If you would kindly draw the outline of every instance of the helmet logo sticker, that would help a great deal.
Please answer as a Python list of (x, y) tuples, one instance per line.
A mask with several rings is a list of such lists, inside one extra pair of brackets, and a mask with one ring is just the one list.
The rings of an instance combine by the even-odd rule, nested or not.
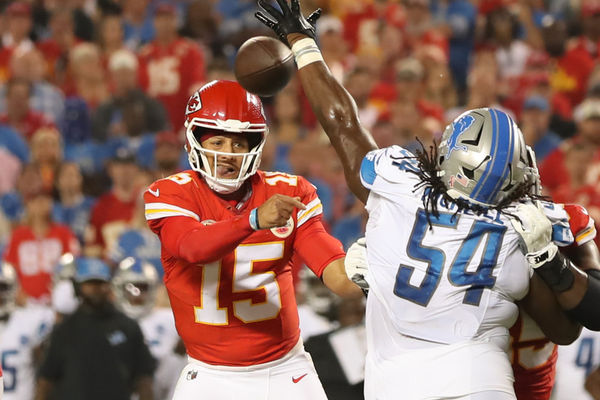
[(195, 92), (191, 97), (188, 102), (186, 110), (186, 115), (193, 113), (201, 109), (202, 107), (202, 103), (200, 97), (199, 92)]
[(294, 222), (292, 218), (293, 217), (290, 217), (287, 222), (285, 226), (273, 228), (270, 229), (273, 234), (274, 235), (279, 238), (287, 238), (292, 233), (294, 226)]
[(449, 138), (447, 142), (448, 148), (446, 158), (449, 158), (453, 150), (459, 150), (468, 151), (467, 147), (464, 145), (459, 145), (458, 140), (462, 133), (466, 131), (473, 123), (476, 119), (470, 115), (465, 115), (457, 121), (453, 122), (453, 131)]
[(467, 187), (469, 183), (469, 179), (461, 174), (459, 173), (455, 175), (452, 175), (450, 178), (449, 185), (452, 189), (453, 188), (455, 183), (456, 182), (463, 186), (463, 187)]

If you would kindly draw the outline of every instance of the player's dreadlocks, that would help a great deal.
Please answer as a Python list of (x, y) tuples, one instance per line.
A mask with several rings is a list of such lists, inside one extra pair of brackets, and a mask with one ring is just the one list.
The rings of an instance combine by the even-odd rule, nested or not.
[(471, 211), (478, 215), (485, 214), (490, 210), (494, 210), (505, 215), (516, 217), (506, 210), (513, 202), (523, 200), (528, 197), (533, 200), (549, 200), (544, 196), (536, 195), (531, 193), (535, 182), (523, 182), (519, 184), (515, 190), (498, 204), (492, 207), (486, 207), (472, 203), (462, 198), (452, 198), (447, 193), (447, 189), (440, 176), (440, 172), (437, 161), (438, 159), (438, 143), (434, 140), (433, 145), (430, 145), (428, 151), (422, 142), (417, 138), (421, 149), (417, 149), (415, 157), (408, 157), (418, 161), (418, 169), (408, 171), (418, 176), (420, 182), (415, 185), (413, 192), (417, 191), (424, 187), (423, 204), (430, 230), (432, 228), (431, 215), (437, 218), (439, 217), (438, 200), (442, 199), (441, 204), (446, 205), (455, 204), (457, 208), (453, 216), (454, 217), (462, 211), (467, 210)]

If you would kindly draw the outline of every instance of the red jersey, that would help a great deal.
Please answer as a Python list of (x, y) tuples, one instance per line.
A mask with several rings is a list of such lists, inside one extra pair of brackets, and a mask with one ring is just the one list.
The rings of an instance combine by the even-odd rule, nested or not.
[(204, 56), (199, 46), (190, 40), (179, 38), (167, 47), (163, 47), (154, 42), (148, 44), (140, 50), (141, 74), (142, 85), (147, 93), (161, 101), (168, 113), (172, 128), (177, 131), (183, 126), (184, 116), (182, 110), (186, 109), (187, 102), (190, 96), (205, 80), (205, 73)]
[[(514, 387), (518, 400), (549, 400), (555, 380), (555, 372), (557, 357), (557, 345), (547, 339), (535, 321), (521, 310), (519, 318), (510, 330), (511, 340), (512, 365), (515, 378)], [(580, 246), (595, 238), (596, 234), (594, 222), (585, 209), (578, 205), (568, 204), (563, 206), (568, 216), (570, 228), (575, 241), (571, 246)]]
[(54, 123), (42, 113), (30, 109), (25, 116), (16, 124), (11, 124), (6, 113), (0, 115), (0, 123), (10, 125), (15, 130), (21, 134), (25, 140), (30, 141), (35, 132), (42, 127), (54, 127)]
[(133, 197), (131, 201), (127, 202), (122, 201), (116, 197), (112, 191), (100, 197), (92, 210), (90, 221), (91, 228), (93, 233), (91, 243), (100, 247), (105, 248), (115, 244), (119, 236), (127, 227), (133, 216), (136, 205), (136, 196)]
[(75, 254), (79, 254), (79, 245), (77, 239), (67, 226), (52, 223), (45, 236), (41, 238), (36, 236), (29, 226), (19, 226), (13, 230), (5, 255), (5, 260), (13, 265), (17, 273), (19, 283), (24, 292), (29, 296), (43, 302), (49, 302), (52, 285), (52, 277), (60, 256), (69, 252)]
[[(321, 222), (322, 206), (314, 187), (302, 177), (284, 174), (259, 171), (249, 179), (251, 184), (251, 195), (246, 201), (235, 206), (216, 195), (196, 172), (190, 170), (154, 182), (144, 194), (146, 217), (150, 227), (161, 239), (165, 282), (178, 331), (190, 356), (203, 362), (218, 365), (243, 366), (259, 364), (279, 359), (292, 349), (299, 339), (299, 324), (290, 261), (293, 256), (299, 256), (318, 277), (331, 262), (345, 256), (341, 243), (326, 233)], [(250, 211), (259, 206), (276, 193), (300, 197), (307, 209), (294, 212), (286, 227), (254, 231), (249, 224)], [(200, 243), (190, 242), (193, 234), (213, 231)], [(183, 249), (186, 245), (204, 255), (188, 256)]]

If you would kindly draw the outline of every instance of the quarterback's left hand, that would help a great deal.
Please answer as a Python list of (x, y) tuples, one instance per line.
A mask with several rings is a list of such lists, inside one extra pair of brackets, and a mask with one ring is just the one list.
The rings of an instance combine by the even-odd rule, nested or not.
[(320, 8), (313, 12), (308, 18), (304, 18), (300, 10), (299, 0), (290, 0), (291, 6), (288, 4), (288, 0), (276, 0), (281, 10), (281, 12), (270, 4), (270, 0), (259, 0), (257, 4), (266, 12), (259, 11), (255, 13), (255, 17), (261, 22), (274, 31), (282, 42), (289, 46), (287, 35), (294, 33), (298, 33), (306, 35), (315, 40), (316, 40), (316, 34), (315, 25), (317, 20), (321, 14)]
[(346, 254), (344, 262), (346, 275), (351, 280), (358, 285), (362, 290), (369, 290), (369, 285), (366, 279), (368, 272), (368, 268), (366, 248), (366, 240), (363, 236), (350, 246)]
[(512, 217), (510, 219), (511, 223), (516, 231), (520, 236), (520, 242), (522, 249), (525, 253), (531, 267), (537, 268), (554, 258), (558, 250), (557, 246), (552, 241), (552, 223), (546, 216), (542, 208), (541, 204), (519, 204), (513, 214), (518, 218)]

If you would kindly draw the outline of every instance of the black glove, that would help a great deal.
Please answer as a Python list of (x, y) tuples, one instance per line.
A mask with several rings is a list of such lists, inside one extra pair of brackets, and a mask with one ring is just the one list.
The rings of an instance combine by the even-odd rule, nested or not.
[(266, 0), (258, 0), (258, 4), (265, 12), (259, 11), (255, 13), (256, 18), (275, 32), (281, 41), (287, 45), (290, 46), (287, 40), (287, 35), (294, 33), (298, 33), (306, 35), (316, 40), (315, 24), (321, 14), (320, 8), (315, 11), (306, 19), (301, 14), (300, 9), (299, 0), (290, 0), (292, 6), (288, 5), (288, 0), (276, 0), (282, 11), (279, 11)]

